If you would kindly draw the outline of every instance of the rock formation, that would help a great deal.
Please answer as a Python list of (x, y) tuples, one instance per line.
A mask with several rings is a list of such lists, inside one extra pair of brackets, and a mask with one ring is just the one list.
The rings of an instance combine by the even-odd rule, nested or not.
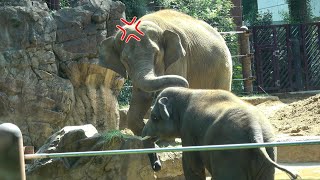
[(101, 131), (119, 128), (119, 116), (116, 96), (122, 85), (124, 80), (113, 71), (97, 66), (97, 47), (102, 40), (113, 33), (116, 29), (114, 25), (124, 14), (124, 7), (122, 3), (109, 0), (94, 0), (70, 1), (70, 7), (51, 12), (44, 1), (38, 0), (1, 0), (0, 6), (0, 123), (9, 122), (16, 124), (21, 130), (24, 136), (24, 144), (40, 147), (50, 135), (66, 125), (74, 125), (91, 124)]
[[(68, 179), (76, 180), (87, 179), (98, 179), (104, 180), (108, 179), (117, 180), (150, 180), (155, 179), (154, 173), (149, 164), (149, 160), (147, 154), (134, 154), (130, 155), (119, 155), (105, 156), (83, 157), (43, 159), (33, 160), (32, 164), (27, 165), (27, 179), (34, 180), (38, 180), (49, 179), (53, 180)], [(95, 151), (121, 149), (132, 149), (143, 148), (142, 142), (139, 138), (117, 132), (112, 132), (108, 134), (99, 134), (95, 128), (91, 125), (86, 125), (84, 126), (75, 126), (65, 127), (50, 137), (47, 142), (37, 153), (52, 153), (63, 152), (86, 151)]]

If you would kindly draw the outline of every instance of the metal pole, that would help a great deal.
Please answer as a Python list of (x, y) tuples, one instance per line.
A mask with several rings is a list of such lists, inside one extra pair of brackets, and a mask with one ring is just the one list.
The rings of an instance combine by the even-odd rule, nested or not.
[(99, 151), (74, 152), (56, 153), (49, 153), (29, 154), (25, 155), (25, 159), (29, 159), (50, 158), (73, 157), (95, 156), (102, 155), (111, 155), (134, 154), (154, 153), (165, 152), (175, 152), (180, 151), (184, 152), (189, 151), (197, 151), (220, 150), (227, 150), (242, 149), (246, 149), (264, 147), (287, 146), (310, 145), (320, 144), (320, 140), (313, 140), (311, 141), (286, 142), (256, 143), (237, 144), (217, 145), (194, 146), (177, 147), (161, 148), (138, 149), (115, 150)]
[(252, 77), (251, 62), (250, 50), (249, 41), (249, 34), (250, 34), (247, 27), (246, 26), (242, 26), (240, 29), (245, 32), (239, 35), (240, 41), (240, 54), (243, 55), (247, 55), (242, 57), (241, 56), (242, 69), (243, 79), (245, 79), (244, 82), (244, 91), (248, 93), (252, 93), (253, 91), (253, 87), (252, 82), (253, 81), (248, 78)]
[(0, 179), (9, 180), (24, 180), (26, 179), (25, 174), (25, 167), (24, 158), (23, 145), (22, 134), (20, 130), (16, 125), (9, 123), (2, 123), (4, 124), (0, 124)]

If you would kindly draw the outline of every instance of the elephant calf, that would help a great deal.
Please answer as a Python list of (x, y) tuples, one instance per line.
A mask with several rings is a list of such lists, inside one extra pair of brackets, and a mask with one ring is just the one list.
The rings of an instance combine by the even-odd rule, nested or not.
[[(144, 141), (145, 147), (154, 147), (154, 140), (159, 139), (177, 137), (181, 137), (183, 146), (216, 145), (227, 144), (256, 143), (273, 142), (274, 136), (271, 125), (264, 115), (258, 111), (255, 107), (241, 100), (230, 92), (222, 90), (198, 90), (179, 87), (171, 87), (164, 90), (160, 93), (152, 110), (150, 118), (143, 130)], [(293, 179), (297, 179), (296, 175), (275, 162), (276, 156), (276, 148), (266, 148), (214, 151), (190, 152), (183, 152), (183, 167), (185, 178), (192, 180), (205, 179), (205, 167), (211, 174), (213, 179), (218, 180), (274, 180), (275, 167), (287, 173)], [(159, 170), (160, 163), (157, 158), (156, 154), (148, 154), (154, 170)]]

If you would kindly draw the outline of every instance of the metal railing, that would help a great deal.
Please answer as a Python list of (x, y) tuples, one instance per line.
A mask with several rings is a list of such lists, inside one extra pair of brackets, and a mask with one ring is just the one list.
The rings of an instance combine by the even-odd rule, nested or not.
[(30, 154), (24, 155), (25, 159), (29, 159), (50, 158), (73, 157), (77, 157), (107, 155), (113, 155), (136, 154), (156, 153), (165, 152), (175, 152), (180, 151), (184, 152), (197, 151), (222, 150), (226, 150), (247, 149), (265, 147), (287, 146), (310, 145), (320, 144), (320, 140), (311, 140), (309, 141), (287, 142), (280, 142), (258, 143), (251, 143), (237, 144), (215, 145), (194, 146), (176, 147), (160, 148), (138, 149), (113, 150), (101, 151), (97, 151), (75, 152), (53, 153), (48, 153)]

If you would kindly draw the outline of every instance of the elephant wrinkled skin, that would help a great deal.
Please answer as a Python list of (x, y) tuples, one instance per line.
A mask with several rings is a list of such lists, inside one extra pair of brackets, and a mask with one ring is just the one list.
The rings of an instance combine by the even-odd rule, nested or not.
[(131, 38), (128, 43), (121, 40), (122, 32), (118, 31), (115, 35), (108, 38), (101, 43), (99, 50), (100, 59), (99, 64), (104, 67), (111, 69), (125, 77), (129, 76), (132, 80), (133, 86), (132, 98), (130, 102), (130, 108), (128, 112), (128, 126), (136, 135), (140, 135), (144, 125), (143, 118), (151, 105), (152, 99), (152, 92), (156, 92), (168, 87), (174, 86), (207, 89), (220, 89), (231, 90), (232, 66), (232, 62), (230, 53), (222, 36), (212, 27), (203, 21), (197, 20), (187, 15), (171, 10), (162, 10), (157, 12), (146, 15), (139, 19), (141, 22), (138, 27), (144, 34), (143, 36), (137, 33), (135, 29), (136, 24), (122, 26), (127, 31), (126, 37), (130, 34), (134, 34), (141, 38), (141, 42)]
[[(184, 146), (218, 145), (225, 144), (257, 143), (272, 142), (274, 137), (271, 124), (262, 113), (257, 110), (254, 106), (243, 101), (228, 91), (222, 90), (195, 90), (179, 87), (171, 87), (162, 91), (157, 98), (149, 120), (145, 126), (142, 133), (143, 137), (152, 137), (152, 140), (176, 137), (180, 137)], [(205, 174), (205, 167), (211, 173), (212, 179), (219, 180), (274, 180), (275, 167), (287, 173), (292, 179), (296, 179), (297, 176), (285, 168), (275, 163), (276, 155), (276, 148), (271, 147), (267, 148), (212, 151), (184, 152), (182, 157), (184, 174), (187, 180), (195, 180), (206, 179)], [(150, 157), (157, 157), (156, 154), (149, 155), (152, 168), (161, 162), (153, 162), (158, 160)]]

